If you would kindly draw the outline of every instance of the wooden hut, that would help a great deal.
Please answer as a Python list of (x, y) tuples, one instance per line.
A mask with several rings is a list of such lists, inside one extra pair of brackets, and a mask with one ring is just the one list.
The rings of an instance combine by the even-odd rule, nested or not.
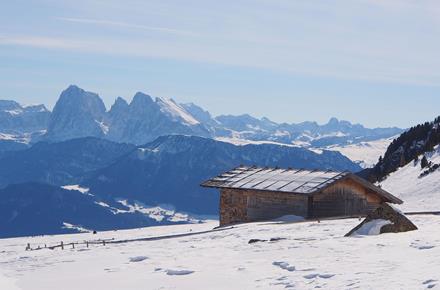
[(265, 168), (241, 166), (202, 183), (202, 186), (207, 187), (219, 188), (221, 192), (220, 199), (220, 225), (273, 219), (288, 215), (295, 215), (307, 218), (338, 217), (364, 216), (384, 202), (402, 204), (401, 200), (384, 190), (361, 178), (349, 172), (322, 171), (316, 170)]

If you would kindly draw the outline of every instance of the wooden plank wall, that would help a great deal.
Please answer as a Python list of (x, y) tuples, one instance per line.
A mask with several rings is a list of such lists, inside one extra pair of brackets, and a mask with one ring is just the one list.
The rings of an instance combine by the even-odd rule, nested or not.
[(266, 191), (245, 190), (235, 189), (221, 189), (220, 206), (220, 225), (225, 225), (235, 223), (247, 222), (274, 219), (286, 215), (295, 215), (307, 217), (308, 199), (306, 196), (289, 193)]
[(347, 179), (336, 183), (323, 190), (322, 192), (313, 196), (313, 217), (330, 217), (353, 216), (363, 216), (372, 211), (383, 202), (381, 198), (363, 186), (351, 180)]

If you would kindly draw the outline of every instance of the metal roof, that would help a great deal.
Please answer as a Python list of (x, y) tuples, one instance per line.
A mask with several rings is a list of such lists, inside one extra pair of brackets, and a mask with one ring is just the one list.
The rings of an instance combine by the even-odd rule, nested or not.
[(210, 187), (223, 188), (250, 189), (272, 191), (308, 194), (318, 191), (350, 173), (348, 172), (323, 171), (317, 170), (295, 169), (264, 168), (241, 166), (224, 173), (203, 183), (202, 186)]
[(329, 170), (325, 171), (319, 170), (295, 169), (264, 168), (258, 167), (240, 166), (204, 182), (201, 185), (205, 187), (224, 188), (254, 190), (271, 191), (311, 195), (320, 191), (331, 184), (343, 178), (349, 178), (359, 183), (375, 192), (389, 202), (401, 204), (401, 200), (384, 190), (349, 172), (340, 172)]

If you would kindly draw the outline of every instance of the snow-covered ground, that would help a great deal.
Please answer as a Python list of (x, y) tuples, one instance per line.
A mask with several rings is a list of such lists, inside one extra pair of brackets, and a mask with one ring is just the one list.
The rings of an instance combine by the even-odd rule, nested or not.
[[(34, 247), (39, 245), (95, 239), (125, 239), (198, 232), (212, 229), (218, 222), (144, 228), (131, 230), (104, 232), (93, 235), (89, 233), (67, 235), (18, 238), (0, 240), (0, 289), (208, 289), (286, 289), (427, 289), (440, 287), (440, 216), (410, 216), (420, 230), (412, 232), (371, 236), (342, 237), (360, 222), (356, 219), (328, 220), (319, 222), (277, 223), (255, 223), (239, 225), (225, 230), (158, 240), (142, 241), (118, 244), (92, 245), (88, 248), (84, 245), (77, 245), (74, 250), (68, 245), (65, 249), (24, 251), (28, 242)], [(249, 239), (259, 239), (267, 241), (248, 244)]]
[[(420, 175), (425, 169), (422, 170), (420, 162), (412, 162), (392, 173), (382, 182), (380, 184), (382, 188), (397, 196), (403, 200), (405, 203), (399, 206), (404, 212), (413, 211), (440, 211), (440, 169), (437, 170), (421, 178)], [(428, 161), (430, 161), (434, 164), (440, 164), (440, 146), (437, 146), (436, 150), (426, 155)]]
[(341, 146), (330, 146), (324, 149), (328, 150), (337, 151), (349, 158), (351, 160), (359, 164), (361, 167), (366, 168), (373, 167), (377, 163), (380, 156), (383, 156), (387, 149), (390, 144), (397, 136), (373, 141), (363, 142), (353, 144)]
[(20, 143), (28, 144), (30, 141), (30, 135), (28, 134), (16, 135), (18, 134), (13, 134), (1, 133), (0, 131), (0, 140), (10, 141), (14, 141)]

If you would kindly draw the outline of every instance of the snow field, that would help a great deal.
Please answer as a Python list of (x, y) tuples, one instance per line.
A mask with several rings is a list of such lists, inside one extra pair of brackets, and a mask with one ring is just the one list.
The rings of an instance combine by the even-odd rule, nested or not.
[[(397, 206), (405, 212), (428, 211), (440, 211), (440, 168), (424, 177), (419, 177), (424, 170), (421, 169), (420, 161), (416, 163), (417, 162), (412, 161), (405, 166), (390, 174), (384, 181), (380, 183), (381, 187), (404, 201), (404, 204)], [(434, 151), (427, 155), (427, 159), (435, 164), (440, 164), (440, 147), (438, 146)]]
[[(74, 249), (67, 247), (63, 250), (24, 251), (27, 242), (35, 244), (78, 241), (89, 239), (123, 239), (196, 232), (213, 228), (217, 223), (192, 224), (155, 227), (132, 230), (103, 232), (93, 235), (89, 233), (59, 236), (29, 237), (0, 240), (0, 272), (3, 276), (0, 283), (11, 283), (20, 289), (60, 289), (60, 284), (65, 289), (148, 289), (284, 289), (288, 288), (305, 289), (383, 289), (386, 284), (386, 289), (424, 289), (440, 287), (440, 215), (410, 216), (420, 230), (412, 232), (371, 236), (342, 237), (359, 223), (359, 219), (332, 220), (294, 223), (274, 222), (243, 224), (221, 231), (189, 236), (144, 242), (85, 246), (78, 246)], [(249, 239), (259, 239), (267, 241), (249, 244)]]

